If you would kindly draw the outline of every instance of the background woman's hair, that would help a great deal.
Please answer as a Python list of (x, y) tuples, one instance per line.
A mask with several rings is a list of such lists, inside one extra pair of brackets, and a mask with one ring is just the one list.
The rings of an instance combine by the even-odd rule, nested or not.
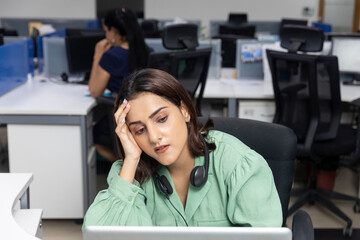
[[(190, 121), (187, 125), (189, 137), (188, 142), (189, 148), (194, 157), (204, 155), (202, 143), (199, 136), (200, 131), (205, 133), (202, 135), (207, 135), (207, 128), (212, 126), (211, 121), (204, 125), (203, 129), (200, 129), (196, 111), (190, 96), (180, 83), (173, 77), (169, 74), (163, 71), (154, 69), (143, 69), (132, 74), (125, 79), (115, 102), (114, 109), (114, 113), (118, 108), (124, 99), (131, 100), (136, 98), (140, 94), (144, 92), (149, 92), (157, 95), (171, 102), (180, 109), (182, 103), (187, 109), (190, 115)], [(157, 161), (143, 152), (134, 178), (141, 184), (145, 181), (150, 178), (153, 173), (160, 165)], [(123, 158), (124, 158), (124, 152), (119, 139), (117, 136), (118, 147)], [(208, 144), (209, 150), (215, 149), (215, 144)]]
[(129, 44), (129, 60), (130, 72), (146, 67), (148, 59), (149, 53), (149, 49), (145, 43), (142, 31), (138, 22), (136, 16), (131, 9), (125, 8), (110, 10), (107, 14), (104, 20), (104, 25), (108, 27), (109, 31), (113, 27), (117, 29), (122, 36), (125, 36)]

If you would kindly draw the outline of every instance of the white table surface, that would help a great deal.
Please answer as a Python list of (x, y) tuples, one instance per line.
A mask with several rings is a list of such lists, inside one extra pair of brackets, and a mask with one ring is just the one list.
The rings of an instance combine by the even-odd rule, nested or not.
[(34, 79), (30, 79), (24, 84), (14, 89), (0, 97), (0, 114), (46, 115), (86, 115), (96, 103), (95, 99), (89, 96), (88, 85), (70, 84), (52, 81), (51, 81), (42, 77), (35, 77)]
[[(274, 99), (273, 87), (271, 81), (256, 80), (243, 80), (227, 78), (219, 79), (208, 79), (205, 88), (203, 98), (225, 98), (248, 99), (260, 100), (265, 99)], [(350, 102), (360, 97), (360, 86), (353, 86), (345, 85), (341, 84), (340, 88), (341, 92), (341, 98), (343, 102)]]
[(32, 240), (38, 239), (30, 234), (18, 224), (13, 214), (19, 210), (14, 208), (18, 201), (27, 189), (33, 179), (32, 174), (28, 173), (0, 173), (0, 190), (1, 194), (0, 201), (0, 239), (18, 239), (27, 240), (34, 239)]

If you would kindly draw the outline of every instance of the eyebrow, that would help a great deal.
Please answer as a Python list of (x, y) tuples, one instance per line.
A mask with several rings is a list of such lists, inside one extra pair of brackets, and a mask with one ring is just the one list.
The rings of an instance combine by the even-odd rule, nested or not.
[[(149, 117), (149, 118), (153, 118), (155, 116), (162, 110), (168, 107), (165, 106), (163, 107), (161, 107), (153, 112)], [(143, 122), (140, 121), (136, 121), (129, 123), (128, 127), (129, 126), (136, 124), (139, 124)]]

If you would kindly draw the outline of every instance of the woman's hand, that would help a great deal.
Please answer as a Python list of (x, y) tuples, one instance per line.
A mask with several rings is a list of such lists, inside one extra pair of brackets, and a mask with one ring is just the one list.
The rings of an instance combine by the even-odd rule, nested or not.
[(128, 127), (125, 120), (126, 116), (130, 110), (130, 106), (127, 100), (124, 101), (117, 110), (114, 115), (117, 125), (115, 131), (120, 140), (125, 153), (123, 166), (120, 172), (120, 177), (124, 178), (128, 182), (132, 183), (134, 178), (136, 169), (139, 162), (140, 156), (142, 152), (141, 148), (137, 144)]
[(95, 52), (94, 57), (96, 57), (101, 58), (101, 57), (107, 50), (111, 48), (111, 43), (109, 43), (107, 39), (103, 39), (101, 40), (96, 44), (95, 48)]

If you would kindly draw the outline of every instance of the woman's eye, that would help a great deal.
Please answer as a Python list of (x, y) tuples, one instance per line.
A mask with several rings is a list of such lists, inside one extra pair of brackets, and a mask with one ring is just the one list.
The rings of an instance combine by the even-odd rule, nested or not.
[(161, 123), (162, 123), (166, 121), (168, 117), (169, 116), (166, 116), (161, 118), (157, 121)]
[(135, 135), (136, 133), (138, 135), (143, 133), (144, 132), (144, 128), (142, 128), (140, 129), (135, 131)]

